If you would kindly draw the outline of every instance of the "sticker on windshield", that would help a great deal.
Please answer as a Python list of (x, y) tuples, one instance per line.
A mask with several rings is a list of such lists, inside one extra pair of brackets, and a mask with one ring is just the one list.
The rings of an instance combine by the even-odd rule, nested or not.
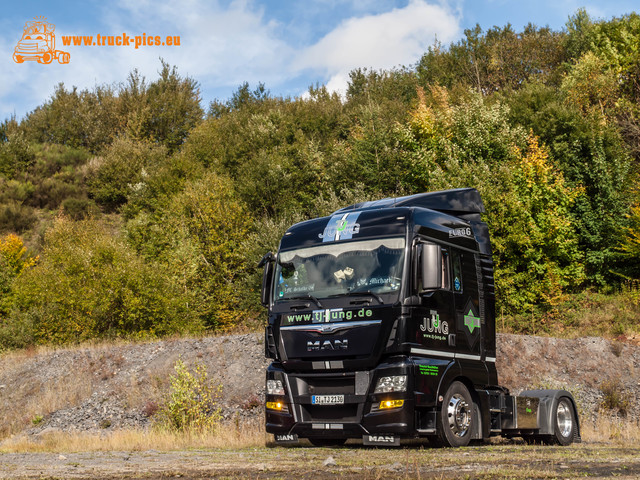
[(361, 212), (356, 212), (354, 213), (348, 213), (332, 216), (325, 228), (323, 232), (317, 235), (325, 242), (329, 242), (343, 240), (352, 239), (353, 235), (359, 233), (360, 225), (356, 221)]

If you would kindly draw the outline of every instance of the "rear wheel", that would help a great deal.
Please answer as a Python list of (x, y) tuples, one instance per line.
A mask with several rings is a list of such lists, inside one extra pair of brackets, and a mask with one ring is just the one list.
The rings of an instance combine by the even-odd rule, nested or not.
[(341, 439), (319, 438), (308, 438), (311, 444), (317, 447), (338, 447), (343, 445), (346, 443), (346, 439)]
[(473, 402), (470, 394), (465, 385), (457, 381), (451, 384), (444, 396), (442, 406), (438, 416), (438, 435), (443, 445), (453, 447), (458, 447), (467, 446), (471, 439), (473, 429), (475, 425)]
[(573, 404), (566, 396), (559, 399), (554, 412), (554, 435), (553, 437), (558, 444), (565, 446), (571, 444), (574, 439), (577, 427), (574, 412)]

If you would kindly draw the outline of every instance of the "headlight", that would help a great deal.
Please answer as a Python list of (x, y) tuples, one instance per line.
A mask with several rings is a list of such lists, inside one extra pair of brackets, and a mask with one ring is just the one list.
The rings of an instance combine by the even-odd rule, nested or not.
[(266, 386), (267, 390), (267, 394), (272, 395), (284, 395), (284, 388), (281, 380), (267, 380)]
[(407, 375), (401, 375), (397, 376), (387, 376), (379, 378), (374, 393), (404, 392), (406, 391), (407, 385)]

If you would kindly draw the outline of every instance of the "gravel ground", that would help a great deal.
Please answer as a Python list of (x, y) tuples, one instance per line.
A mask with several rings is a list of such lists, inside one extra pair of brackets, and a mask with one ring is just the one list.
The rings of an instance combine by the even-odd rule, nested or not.
[(221, 478), (228, 479), (275, 479), (296, 478), (301, 480), (348, 479), (482, 479), (503, 478), (518, 479), (585, 478), (606, 478), (637, 479), (640, 475), (640, 449), (624, 446), (576, 444), (569, 447), (510, 445), (471, 447), (460, 449), (408, 448), (398, 450), (374, 449), (352, 446), (334, 449), (320, 448), (260, 448), (237, 450), (204, 450), (169, 452), (101, 452), (61, 454), (0, 454), (0, 477), (4, 479), (98, 479), (107, 478), (130, 479), (182, 478), (189, 479)]

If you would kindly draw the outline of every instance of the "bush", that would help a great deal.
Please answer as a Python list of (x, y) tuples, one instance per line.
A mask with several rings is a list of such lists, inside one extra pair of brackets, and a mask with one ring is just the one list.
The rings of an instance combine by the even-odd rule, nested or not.
[(189, 369), (180, 358), (174, 365), (175, 375), (170, 376), (171, 388), (157, 414), (157, 421), (160, 426), (175, 431), (194, 431), (201, 432), (214, 430), (221, 419), (221, 410), (218, 405), (221, 397), (222, 385), (214, 386), (208, 378), (206, 366), (202, 364), (196, 364), (193, 370)]
[(603, 398), (599, 406), (602, 409), (614, 412), (626, 417), (631, 405), (631, 401), (627, 392), (626, 391), (619, 378), (605, 381), (600, 385), (600, 389), (603, 395)]
[(14, 234), (9, 234), (0, 238), (0, 325), (9, 311), (13, 302), (13, 293), (12, 289), (13, 281), (27, 269), (33, 267), (38, 259), (30, 256), (21, 238)]
[(11, 232), (20, 233), (24, 232), (33, 226), (37, 219), (33, 209), (18, 202), (10, 201), (10, 202), (0, 206), (0, 232)]
[(119, 138), (110, 145), (104, 152), (102, 160), (98, 165), (88, 182), (90, 195), (108, 211), (114, 211), (127, 202), (128, 197), (132, 191), (135, 191), (148, 174), (147, 170), (155, 170), (167, 156), (166, 148), (141, 142), (128, 138)]
[(85, 198), (67, 198), (62, 203), (63, 213), (74, 220), (81, 220), (93, 215), (99, 214), (99, 211), (95, 205), (95, 203)]
[(14, 283), (15, 303), (7, 323), (0, 328), (0, 341), (9, 342), (5, 346), (18, 347), (25, 343), (68, 343), (94, 338), (117, 337), (155, 337), (169, 334), (201, 331), (201, 325), (191, 307), (193, 298), (177, 286), (166, 275), (165, 270), (155, 264), (145, 262), (113, 231), (113, 227), (94, 219), (90, 219), (74, 222), (65, 217), (60, 217), (46, 234), (40, 262), (17, 278)]

